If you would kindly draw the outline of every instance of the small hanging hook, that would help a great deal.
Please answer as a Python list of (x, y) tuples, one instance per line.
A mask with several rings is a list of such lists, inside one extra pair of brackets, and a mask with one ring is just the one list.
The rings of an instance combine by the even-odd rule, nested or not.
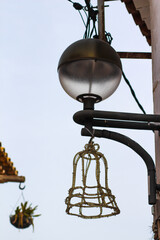
[(25, 184), (24, 187), (21, 187), (22, 182), (20, 182), (19, 187), (20, 190), (24, 190), (25, 188)]

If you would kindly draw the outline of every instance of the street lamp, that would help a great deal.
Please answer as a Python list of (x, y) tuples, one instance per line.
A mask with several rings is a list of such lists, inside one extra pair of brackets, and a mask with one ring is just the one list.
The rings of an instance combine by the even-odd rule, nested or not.
[(118, 55), (114, 49), (107, 43), (101, 40), (95, 39), (84, 39), (76, 42), (70, 45), (64, 52), (61, 57), (59, 61), (58, 68), (59, 78), (62, 86), (65, 91), (73, 98), (84, 103), (86, 99), (89, 99), (93, 102), (98, 102), (107, 98), (114, 92), (119, 85), (122, 73), (122, 67), (120, 59)]
[(107, 127), (118, 128), (139, 129), (156, 131), (160, 131), (160, 115), (135, 114), (131, 113), (110, 112), (104, 111), (98, 111), (94, 110), (94, 104), (109, 97), (116, 89), (120, 82), (122, 71), (122, 67), (120, 59), (118, 55), (112, 47), (105, 42), (97, 39), (86, 39), (75, 42), (65, 50), (60, 59), (58, 66), (58, 71), (61, 84), (65, 91), (73, 98), (84, 103), (84, 110), (78, 112), (74, 114), (73, 118), (75, 122), (84, 126), (81, 133), (84, 136), (88, 136), (111, 139), (112, 140), (117, 141), (129, 147), (137, 153), (144, 161), (147, 168), (148, 178), (148, 184), (149, 188), (148, 197), (149, 204), (154, 205), (156, 202), (156, 192), (160, 190), (160, 185), (156, 183), (156, 174), (154, 162), (149, 154), (136, 142), (124, 135), (106, 130), (95, 129), (92, 127)]

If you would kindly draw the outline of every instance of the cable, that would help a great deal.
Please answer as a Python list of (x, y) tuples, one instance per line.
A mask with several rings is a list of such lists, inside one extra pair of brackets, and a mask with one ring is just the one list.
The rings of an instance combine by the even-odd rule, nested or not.
[[(78, 10), (79, 13), (85, 27), (86, 28), (85, 31), (83, 38), (91, 38), (94, 34), (97, 35), (96, 23), (97, 21), (98, 10), (95, 10), (93, 9), (98, 7), (93, 7), (90, 2), (90, 0), (85, 0), (85, 2), (86, 6), (82, 6), (81, 4), (77, 2), (73, 2), (72, 0), (67, 0), (72, 3), (74, 8), (77, 10)], [(86, 19), (86, 23), (83, 16), (81, 12), (79, 11), (83, 10), (83, 14), (84, 12)], [(91, 24), (92, 21), (92, 26)]]
[[(86, 6), (84, 7), (80, 4), (76, 2), (71, 1), (73, 0), (67, 0), (72, 3), (74, 8), (78, 11), (85, 27), (86, 28), (85, 31), (83, 38), (90, 38), (93, 36), (93, 39), (94, 38), (98, 38), (98, 36), (96, 26), (98, 11), (93, 9), (98, 7), (93, 7), (90, 2), (90, 0), (85, 0), (85, 2)], [(146, 114), (145, 110), (144, 109), (140, 103), (129, 81), (125, 75), (123, 71), (122, 70), (122, 74), (125, 81), (129, 87), (132, 95), (136, 102), (139, 107), (144, 114)], [(113, 39), (110, 33), (106, 32), (105, 33), (106, 41), (110, 46), (111, 44)], [(82, 9), (85, 14), (87, 19), (86, 24), (83, 17), (80, 11)], [(91, 20), (92, 22), (92, 29), (91, 26)], [(95, 33), (94, 37), (93, 35), (94, 33)], [(107, 6), (104, 7), (108, 7), (108, 4)]]
[(146, 113), (143, 107), (140, 103), (137, 97), (136, 96), (135, 92), (132, 87), (129, 81), (125, 75), (123, 71), (122, 70), (122, 74), (125, 81), (129, 87), (132, 95), (136, 102), (139, 107), (144, 114), (146, 114)]
[(78, 11), (83, 22), (85, 27), (86, 27), (86, 25), (83, 17), (79, 9)]

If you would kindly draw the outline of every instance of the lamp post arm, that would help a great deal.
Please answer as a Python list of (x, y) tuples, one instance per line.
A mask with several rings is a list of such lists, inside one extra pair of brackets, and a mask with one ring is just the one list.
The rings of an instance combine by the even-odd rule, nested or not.
[[(110, 139), (121, 143), (127, 146), (136, 152), (144, 161), (146, 165), (148, 173), (148, 198), (149, 204), (153, 205), (154, 204), (156, 203), (156, 188), (158, 191), (158, 186), (156, 186), (156, 179), (155, 166), (153, 161), (151, 157), (138, 143), (126, 136), (119, 133), (114, 132), (106, 130), (94, 130), (94, 135), (95, 137), (104, 138)], [(84, 136), (92, 136), (86, 128), (83, 128), (81, 133), (83, 137)]]
[(86, 109), (88, 110), (83, 110), (75, 113), (73, 117), (74, 121), (79, 124), (84, 125), (89, 122), (93, 125), (92, 126), (104, 127), (121, 128), (131, 129), (152, 130), (160, 130), (160, 115), (144, 114), (130, 113), (116, 112), (104, 111), (90, 110)]

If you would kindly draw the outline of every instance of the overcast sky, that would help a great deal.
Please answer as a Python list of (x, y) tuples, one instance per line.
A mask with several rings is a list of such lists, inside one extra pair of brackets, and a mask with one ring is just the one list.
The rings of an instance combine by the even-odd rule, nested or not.
[[(152, 236), (151, 230), (152, 222), (151, 208), (148, 204), (147, 170), (143, 161), (138, 155), (124, 145), (108, 140), (94, 139), (101, 147), (101, 152), (107, 157), (109, 168), (109, 186), (116, 198), (121, 214), (113, 217), (94, 220), (87, 220), (68, 215), (64, 212), (66, 207), (64, 201), (71, 186), (72, 170), (72, 163), (74, 155), (81, 150), (89, 138), (81, 137), (80, 133), (81, 127), (72, 121), (72, 117), (75, 112), (82, 109), (82, 105), (69, 97), (64, 91), (60, 85), (57, 73), (57, 65), (62, 52), (73, 42), (83, 38), (85, 29), (78, 13), (67, 0), (0, 0), (0, 104), (0, 141), (20, 174), (26, 177), (26, 187), (23, 192), (26, 200), (38, 206), (37, 213), (42, 213), (41, 217), (35, 219), (35, 232), (33, 233), (31, 228), (19, 231), (9, 223), (9, 217), (18, 202), (22, 201), (21, 194), (17, 183), (6, 183), (0, 185), (1, 192), (0, 203), (0, 226), (2, 239), (22, 240), (36, 240), (53, 239), (57, 240), (108, 239), (112, 240), (121, 239), (128, 239), (133, 240), (138, 239), (149, 240)], [(106, 30), (112, 34), (114, 40), (112, 46), (118, 51), (151, 51), (145, 39), (124, 6), (120, 1), (109, 2), (109, 7), (105, 9), (106, 19)], [(140, 101), (147, 113), (152, 113), (153, 105), (152, 94), (151, 60), (122, 60), (123, 69), (131, 83)], [(133, 112), (140, 113), (140, 112), (123, 78), (117, 91), (108, 99), (96, 105), (96, 110), (100, 109), (112, 111)], [(116, 131), (121, 132), (134, 139), (146, 149), (154, 159), (154, 137), (152, 132), (113, 129)]]

